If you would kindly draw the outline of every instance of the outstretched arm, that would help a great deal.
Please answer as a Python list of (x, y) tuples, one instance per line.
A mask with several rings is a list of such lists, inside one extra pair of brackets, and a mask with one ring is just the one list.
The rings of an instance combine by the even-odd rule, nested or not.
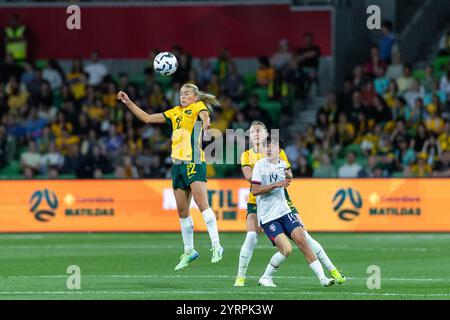
[(282, 187), (285, 188), (290, 185), (290, 180), (284, 180), (271, 184), (262, 186), (261, 184), (256, 183), (252, 182), (251, 189), (252, 195), (256, 196), (267, 193), (273, 190), (273, 189)]
[(126, 93), (122, 91), (121, 90), (118, 94), (118, 99), (122, 101), (129, 109), (134, 115), (142, 121), (148, 124), (162, 124), (166, 122), (166, 120), (163, 114), (161, 113), (149, 114), (144, 111), (131, 101)]

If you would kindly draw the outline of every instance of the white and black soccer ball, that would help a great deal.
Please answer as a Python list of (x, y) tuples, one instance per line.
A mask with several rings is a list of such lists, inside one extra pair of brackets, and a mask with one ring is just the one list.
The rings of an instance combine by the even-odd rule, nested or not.
[(154, 70), (159, 74), (165, 76), (169, 76), (173, 74), (174, 74), (177, 69), (178, 65), (177, 59), (175, 55), (169, 52), (161, 52), (155, 57), (154, 62)]

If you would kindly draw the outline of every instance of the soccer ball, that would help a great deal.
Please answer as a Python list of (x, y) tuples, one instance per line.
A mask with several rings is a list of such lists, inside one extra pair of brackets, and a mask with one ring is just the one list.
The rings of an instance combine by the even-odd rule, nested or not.
[(154, 68), (157, 73), (164, 76), (168, 76), (174, 74), (177, 69), (178, 66), (177, 59), (174, 54), (173, 54), (169, 52), (161, 52), (155, 57), (154, 62)]

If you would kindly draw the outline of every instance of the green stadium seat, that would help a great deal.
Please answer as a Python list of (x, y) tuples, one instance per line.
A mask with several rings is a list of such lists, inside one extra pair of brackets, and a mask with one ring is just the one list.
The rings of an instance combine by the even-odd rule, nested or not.
[(268, 101), (269, 97), (268, 96), (268, 89), (266, 88), (257, 88), (252, 90), (251, 94), (254, 95), (258, 96), (260, 102), (264, 102)]
[(267, 111), (269, 115), (270, 116), (271, 116), (273, 122), (276, 123), (278, 122), (279, 116), (282, 108), (282, 104), (280, 102), (274, 101), (261, 101), (260, 104), (261, 108)]
[(435, 75), (440, 76), (445, 72), (446, 68), (450, 61), (450, 57), (437, 57), (433, 62), (433, 66), (435, 71)]
[(145, 83), (145, 75), (142, 73), (138, 73), (136, 74), (132, 74), (129, 79), (130, 83), (131, 83), (138, 86), (143, 86)]
[(37, 69), (42, 70), (46, 68), (48, 64), (48, 61), (44, 59), (40, 59), (35, 61), (35, 65)]
[(392, 177), (395, 178), (403, 178), (404, 176), (402, 172), (398, 171), (397, 172), (393, 172)]
[(76, 179), (76, 175), (74, 174), (60, 174), (59, 177), (61, 179), (68, 179), (68, 180), (72, 179)]
[(244, 77), (245, 89), (248, 91), (246, 92), (251, 92), (252, 89), (256, 87), (256, 74), (254, 73), (247, 73), (249, 74), (245, 74)]
[(414, 70), (413, 74), (413, 78), (414, 78), (420, 81), (424, 80), (426, 76), (426, 72), (424, 70), (420, 70), (420, 69), (418, 70)]
[(0, 174), (3, 176), (5, 176), (9, 177), (21, 175), (21, 166), (20, 161), (17, 161), (13, 160), (5, 167), (1, 170)]
[(157, 75), (155, 75), (155, 80), (161, 87), (164, 92), (171, 88), (172, 84), (172, 77)]

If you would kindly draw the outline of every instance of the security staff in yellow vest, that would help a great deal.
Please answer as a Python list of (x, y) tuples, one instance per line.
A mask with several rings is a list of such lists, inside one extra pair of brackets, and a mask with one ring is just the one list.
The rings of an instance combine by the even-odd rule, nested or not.
[(14, 60), (20, 62), (25, 60), (27, 56), (26, 26), (21, 24), (19, 15), (13, 13), (11, 20), (10, 25), (5, 28), (5, 53), (13, 56)]

